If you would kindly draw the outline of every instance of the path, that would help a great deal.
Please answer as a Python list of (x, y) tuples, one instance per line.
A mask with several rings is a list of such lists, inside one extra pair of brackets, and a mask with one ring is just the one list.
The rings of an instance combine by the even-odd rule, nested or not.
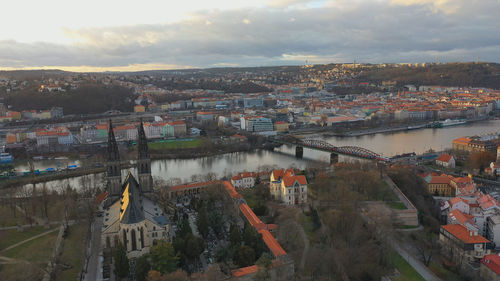
[(25, 243), (33, 240), (37, 238), (41, 237), (57, 230), (59, 230), (59, 228), (55, 228), (53, 229), (40, 234), (34, 236), (22, 241), (8, 247), (1, 250), (0, 251), (0, 252), (4, 252), (16, 247)]
[(100, 258), (101, 254), (101, 234), (103, 222), (103, 217), (97, 217), (91, 227), (90, 239), (90, 243), (88, 251), (90, 252), (90, 256), (87, 263), (87, 268), (82, 270), (86, 271), (83, 280), (93, 281), (91, 280), (100, 280), (99, 275), (101, 272), (100, 268), (102, 267)]
[[(32, 224), (26, 224), (24, 225), (18, 226), (14, 226), (0, 227), (0, 231), (5, 230), (9, 230), (16, 229), (19, 227), (26, 228), (30, 228), (36, 226), (36, 224), (30, 225)], [(51, 225), (59, 225), (64, 223), (66, 221), (49, 221), (48, 224)], [(68, 223), (68, 225), (71, 225), (75, 223), (77, 221), (73, 220), (69, 220)]]
[(399, 245), (399, 243), (394, 238), (390, 237), (389, 240), (394, 250), (396, 250), (402, 258), (408, 262), (425, 280), (430, 281), (440, 281), (441, 279), (439, 278), (430, 270), (411, 254), (405, 249)]
[[(421, 263), (419, 259), (416, 258), (410, 253), (402, 247), (392, 235), (387, 235), (387, 239), (395, 251), (397, 251), (400, 256), (409, 263), (409, 265), (413, 267), (425, 280), (430, 281), (440, 281), (441, 279), (436, 276), (430, 269)], [(366, 214), (366, 210), (362, 209), (360, 212), (361, 217), (370, 224), (374, 224), (377, 228), (377, 224)]]

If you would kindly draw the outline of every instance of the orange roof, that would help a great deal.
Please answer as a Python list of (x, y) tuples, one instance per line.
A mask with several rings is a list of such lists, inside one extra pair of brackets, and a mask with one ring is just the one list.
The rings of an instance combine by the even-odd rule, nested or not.
[(483, 265), (489, 268), (493, 271), (498, 275), (500, 275), (500, 255), (496, 254), (493, 254), (489, 255), (485, 255), (481, 262)]
[(455, 197), (449, 200), (450, 206), (454, 206), (453, 205), (458, 203), (462, 201), (463, 202), (466, 204), (468, 204), (468, 201), (467, 200), (460, 197)]
[(237, 270), (233, 270), (232, 273), (234, 277), (241, 277), (249, 274), (253, 274), (257, 272), (258, 271), (258, 267), (257, 265), (254, 265), (246, 267), (235, 269)]
[(264, 223), (260, 220), (246, 203), (243, 203), (239, 205), (239, 208), (246, 218), (252, 227), (253, 226), (257, 231), (266, 227)]
[(449, 225), (444, 225), (440, 227), (445, 230), (452, 235), (466, 244), (485, 243), (490, 243), (490, 241), (482, 236), (480, 235), (475, 235), (472, 231), (468, 230), (465, 226), (458, 224), (453, 224)]
[(285, 175), (283, 178), (285, 186), (293, 186), (297, 180), (301, 185), (306, 185), (307, 183), (305, 176), (303, 175), (294, 176), (290, 175), (291, 176)]
[(262, 236), (263, 240), (267, 246), (276, 258), (277, 257), (282, 255), (286, 255), (286, 252), (268, 230), (263, 229), (258, 231)]
[(233, 199), (236, 198), (242, 198), (242, 195), (241, 195), (237, 192), (232, 184), (228, 181), (224, 181), (223, 183), (226, 189), (226, 190)]
[(436, 161), (446, 162), (447, 163), (451, 160), (452, 156), (448, 154), (442, 154), (441, 156), (436, 159)]
[(455, 220), (459, 222), (460, 224), (465, 225), (467, 222), (471, 224), (471, 225), (475, 225), (474, 221), (473, 220), (473, 216), (468, 214), (464, 214), (464, 213), (457, 209), (454, 210), (448, 213), (448, 216), (453, 220)]
[(453, 139), (453, 143), (469, 144), (472, 141), (469, 138), (465, 137), (460, 137), (462, 138), (458, 138), (454, 140)]
[(96, 201), (97, 203), (101, 203), (108, 195), (108, 192), (103, 192), (96, 197)]
[(429, 183), (432, 184), (449, 184), (451, 181), (451, 179), (447, 176), (434, 176)]

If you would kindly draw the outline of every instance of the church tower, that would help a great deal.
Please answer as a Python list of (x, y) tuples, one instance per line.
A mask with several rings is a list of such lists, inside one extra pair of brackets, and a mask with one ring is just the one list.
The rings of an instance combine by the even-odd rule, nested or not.
[(107, 188), (108, 193), (112, 197), (119, 197), (121, 194), (121, 169), (118, 146), (115, 137), (111, 120), (109, 122), (108, 139), (108, 143), (107, 148), (108, 158), (106, 164)]
[(146, 136), (143, 125), (142, 118), (141, 121), (140, 126), (138, 129), (138, 155), (137, 164), (139, 183), (141, 189), (143, 193), (148, 193), (153, 191), (153, 182), (151, 174), (151, 160), (149, 156), (148, 149), (148, 144)]

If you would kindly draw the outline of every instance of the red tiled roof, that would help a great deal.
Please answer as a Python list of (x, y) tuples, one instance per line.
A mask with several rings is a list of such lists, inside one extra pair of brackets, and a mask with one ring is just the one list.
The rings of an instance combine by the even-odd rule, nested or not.
[(436, 159), (436, 161), (446, 162), (447, 163), (451, 160), (452, 156), (448, 154), (442, 154), (441, 156)]
[(489, 268), (493, 271), (498, 275), (500, 275), (500, 255), (496, 254), (493, 254), (489, 255), (485, 255), (481, 262), (483, 265)]
[(285, 175), (283, 178), (285, 186), (293, 186), (297, 180), (301, 185), (306, 185), (307, 183), (306, 179), (304, 175), (293, 176), (289, 176)]
[(458, 224), (452, 224), (448, 225), (444, 225), (440, 227), (442, 228), (461, 241), (466, 244), (487, 243), (491, 242), (490, 241), (482, 236), (480, 235), (475, 235), (472, 231), (468, 230), (465, 226)]
[(240, 268), (237, 269), (232, 271), (232, 275), (235, 277), (241, 277), (247, 275), (256, 273), (258, 271), (258, 267), (257, 265), (253, 265), (251, 266)]
[(187, 189), (199, 187), (211, 185), (216, 184), (221, 182), (219, 181), (211, 181), (209, 182), (200, 182), (188, 184), (174, 186), (170, 188), (171, 191), (175, 191)]
[(450, 206), (454, 206), (453, 205), (458, 203), (462, 201), (463, 202), (467, 204), (468, 204), (468, 201), (467, 200), (460, 197), (455, 197), (449, 200)]
[(243, 203), (239, 205), (239, 208), (246, 218), (252, 227), (253, 226), (256, 230), (260, 230), (264, 228), (265, 228), (265, 224), (260, 220), (246, 203)]
[(462, 138), (458, 138), (454, 140), (453, 139), (453, 143), (469, 144), (471, 141), (471, 139), (464, 137), (460, 137)]
[(286, 255), (286, 252), (268, 230), (263, 229), (258, 231), (262, 236), (263, 240), (267, 246), (276, 258), (277, 257), (282, 255)]
[(102, 202), (108, 195), (108, 192), (103, 192), (97, 196), (96, 199), (95, 199), (98, 204)]
[(447, 176), (434, 176), (429, 183), (432, 184), (449, 184), (451, 181), (451, 179)]
[(236, 191), (234, 187), (230, 182), (226, 181), (223, 182), (223, 183), (226, 189), (226, 190), (233, 199), (238, 198), (242, 198), (242, 195), (241, 195)]

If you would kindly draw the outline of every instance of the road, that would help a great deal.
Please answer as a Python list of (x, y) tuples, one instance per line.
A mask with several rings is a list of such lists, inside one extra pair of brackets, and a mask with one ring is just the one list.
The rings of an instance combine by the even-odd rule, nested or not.
[(92, 225), (91, 237), (90, 246), (90, 257), (88, 261), (87, 268), (85, 275), (83, 280), (88, 281), (102, 280), (100, 276), (101, 272), (100, 268), (101, 268), (100, 256), (101, 252), (101, 235), (102, 221), (102, 217), (97, 217)]

